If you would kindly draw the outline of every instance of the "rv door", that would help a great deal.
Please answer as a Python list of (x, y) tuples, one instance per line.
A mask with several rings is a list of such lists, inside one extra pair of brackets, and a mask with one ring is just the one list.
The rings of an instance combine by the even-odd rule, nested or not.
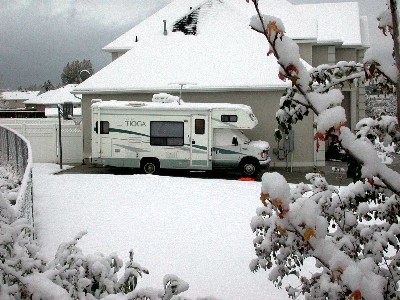
[(208, 118), (203, 115), (192, 115), (192, 119), (190, 147), (190, 151), (191, 157), (190, 161), (191, 167), (195, 167), (196, 169), (200, 169), (204, 168), (206, 169), (210, 168), (209, 153), (210, 152), (209, 145), (209, 129)]

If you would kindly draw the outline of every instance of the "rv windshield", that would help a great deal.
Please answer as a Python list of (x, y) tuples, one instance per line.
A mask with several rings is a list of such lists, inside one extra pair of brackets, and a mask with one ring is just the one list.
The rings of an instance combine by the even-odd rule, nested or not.
[(240, 130), (234, 129), (216, 129), (215, 132), (214, 137), (215, 145), (219, 146), (224, 145), (231, 145), (234, 137), (236, 137), (237, 142), (239, 145), (248, 144), (251, 142)]
[(237, 137), (239, 144), (249, 144), (251, 141), (248, 137), (244, 135), (243, 131), (235, 130), (234, 129), (234, 133)]

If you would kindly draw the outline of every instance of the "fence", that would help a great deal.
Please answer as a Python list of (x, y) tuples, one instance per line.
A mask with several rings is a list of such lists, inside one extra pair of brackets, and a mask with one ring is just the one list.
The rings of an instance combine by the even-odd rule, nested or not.
[[(16, 131), (21, 134), (30, 142), (32, 150), (34, 163), (59, 163), (59, 156), (60, 152), (59, 148), (58, 133), (58, 118), (32, 119), (0, 119), (0, 123)], [(73, 121), (68, 121), (62, 120), (62, 128), (61, 132), (62, 136), (63, 156), (63, 162), (74, 164), (81, 163), (83, 158), (83, 150), (82, 125), (75, 125)]]
[(33, 225), (33, 206), (32, 183), (32, 150), (29, 141), (24, 137), (15, 131), (3, 125), (0, 125), (0, 162), (2, 165), (9, 166), (20, 183), (20, 186), (16, 202), (16, 207), (19, 213), (19, 216), (27, 219), (30, 224)]

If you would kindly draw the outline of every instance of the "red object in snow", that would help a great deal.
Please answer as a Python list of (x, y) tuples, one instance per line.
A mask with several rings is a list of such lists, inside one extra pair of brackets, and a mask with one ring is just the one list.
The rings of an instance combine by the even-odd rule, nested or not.
[(252, 178), (246, 177), (242, 177), (237, 180), (241, 181), (256, 181)]

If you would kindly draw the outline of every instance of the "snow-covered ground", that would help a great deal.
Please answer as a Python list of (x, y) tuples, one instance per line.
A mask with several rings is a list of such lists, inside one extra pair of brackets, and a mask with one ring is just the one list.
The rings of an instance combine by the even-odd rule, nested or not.
[(165, 274), (175, 274), (189, 283), (190, 289), (182, 295), (193, 298), (211, 295), (218, 298), (231, 300), (238, 299), (288, 299), (286, 291), (277, 289), (268, 279), (268, 274), (263, 271), (251, 273), (248, 266), (251, 259), (255, 257), (252, 242), (254, 236), (250, 227), (250, 221), (260, 203), (259, 199), (261, 183), (256, 182), (210, 179), (185, 178), (147, 175), (116, 175), (70, 174), (52, 175), (60, 166), (49, 164), (35, 164), (33, 169), (35, 230), (44, 254), (48, 259), (52, 259), (60, 243), (68, 241), (81, 231), (85, 230), (89, 233), (78, 244), (85, 254), (100, 252), (107, 254), (115, 252), (126, 262), (130, 248), (135, 251), (135, 260), (150, 271), (150, 275), (145, 275), (139, 282), (138, 288), (145, 287), (162, 288), (162, 279)]

